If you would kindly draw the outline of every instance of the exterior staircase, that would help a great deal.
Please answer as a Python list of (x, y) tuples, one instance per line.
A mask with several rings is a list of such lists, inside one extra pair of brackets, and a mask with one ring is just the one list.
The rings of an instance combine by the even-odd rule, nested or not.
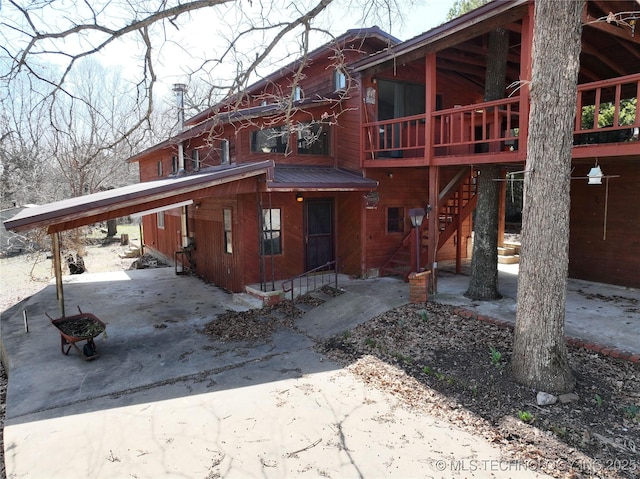
[(520, 251), (520, 243), (513, 243), (505, 242), (503, 246), (498, 248), (498, 264), (515, 264), (519, 263)]
[[(457, 230), (459, 226), (475, 209), (477, 198), (475, 184), (471, 169), (464, 167), (458, 173), (440, 193), (437, 212), (439, 220), (438, 225), (439, 230), (438, 243), (438, 249), (448, 241)], [(407, 282), (415, 261), (415, 231), (412, 229), (402, 242), (400, 247), (393, 254), (379, 271), (380, 276), (400, 276)], [(422, 264), (427, 258), (427, 248), (429, 236), (426, 220), (420, 230), (420, 256)]]

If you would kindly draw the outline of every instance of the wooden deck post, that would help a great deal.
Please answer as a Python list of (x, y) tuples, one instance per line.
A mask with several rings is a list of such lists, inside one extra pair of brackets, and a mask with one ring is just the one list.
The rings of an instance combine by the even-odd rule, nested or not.
[(65, 317), (64, 292), (62, 282), (62, 270), (60, 248), (60, 242), (59, 233), (51, 233), (53, 254), (54, 269), (56, 281), (56, 290), (60, 313), (60, 318)]
[(440, 166), (429, 166), (429, 204), (433, 207), (429, 214), (428, 223), (428, 266), (431, 270), (431, 293), (437, 293), (437, 250), (439, 231), (439, 209), (438, 205), (439, 199), (439, 182)]

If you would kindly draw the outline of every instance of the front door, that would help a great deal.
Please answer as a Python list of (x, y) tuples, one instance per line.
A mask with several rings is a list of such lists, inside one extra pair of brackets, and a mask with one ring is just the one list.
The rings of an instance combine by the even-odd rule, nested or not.
[(305, 226), (304, 230), (305, 248), (305, 272), (316, 268), (334, 260), (333, 215), (333, 200), (329, 198), (327, 199), (315, 199), (305, 201)]

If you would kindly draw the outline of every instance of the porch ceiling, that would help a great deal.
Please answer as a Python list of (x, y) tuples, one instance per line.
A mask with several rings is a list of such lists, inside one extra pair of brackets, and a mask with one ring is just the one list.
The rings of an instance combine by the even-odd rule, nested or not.
[[(438, 71), (443, 74), (442, 83), (448, 84), (444, 77), (464, 79), (478, 95), (483, 95), (488, 51), (488, 32), (501, 26), (509, 31), (510, 41), (507, 69), (507, 85), (520, 79), (520, 54), (522, 39), (522, 16), (526, 14), (525, 1), (509, 2), (492, 2), (399, 45), (390, 48), (378, 54), (351, 64), (354, 70), (374, 76), (379, 73), (394, 70), (397, 65), (416, 64), (424, 72), (424, 58), (427, 53), (436, 52)], [(580, 84), (634, 74), (640, 72), (640, 5), (634, 0), (589, 0), (582, 19), (583, 25)], [(627, 15), (618, 15), (619, 21), (605, 21), (610, 12), (617, 14), (627, 11)], [(635, 30), (629, 25), (632, 16), (637, 17)]]
[[(197, 197), (202, 190), (244, 179), (264, 175), (269, 179), (273, 176), (274, 161), (268, 160), (262, 162), (220, 166), (196, 174), (166, 178), (131, 185), (34, 207), (26, 208), (12, 218), (4, 222), (6, 230), (23, 231), (47, 226), (49, 234), (73, 228), (166, 206)], [(259, 187), (256, 181), (256, 192)]]

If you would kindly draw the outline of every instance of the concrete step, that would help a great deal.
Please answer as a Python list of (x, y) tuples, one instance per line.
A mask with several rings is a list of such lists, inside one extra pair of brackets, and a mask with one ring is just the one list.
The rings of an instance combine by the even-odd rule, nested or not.
[(507, 255), (500, 255), (499, 253), (498, 258), (498, 263), (501, 264), (514, 264), (519, 263), (519, 255), (515, 254)]
[(246, 311), (252, 309), (258, 309), (262, 308), (264, 304), (263, 300), (260, 299), (248, 293), (234, 293), (233, 296), (231, 305), (228, 305), (229, 309), (233, 309), (235, 311)]

